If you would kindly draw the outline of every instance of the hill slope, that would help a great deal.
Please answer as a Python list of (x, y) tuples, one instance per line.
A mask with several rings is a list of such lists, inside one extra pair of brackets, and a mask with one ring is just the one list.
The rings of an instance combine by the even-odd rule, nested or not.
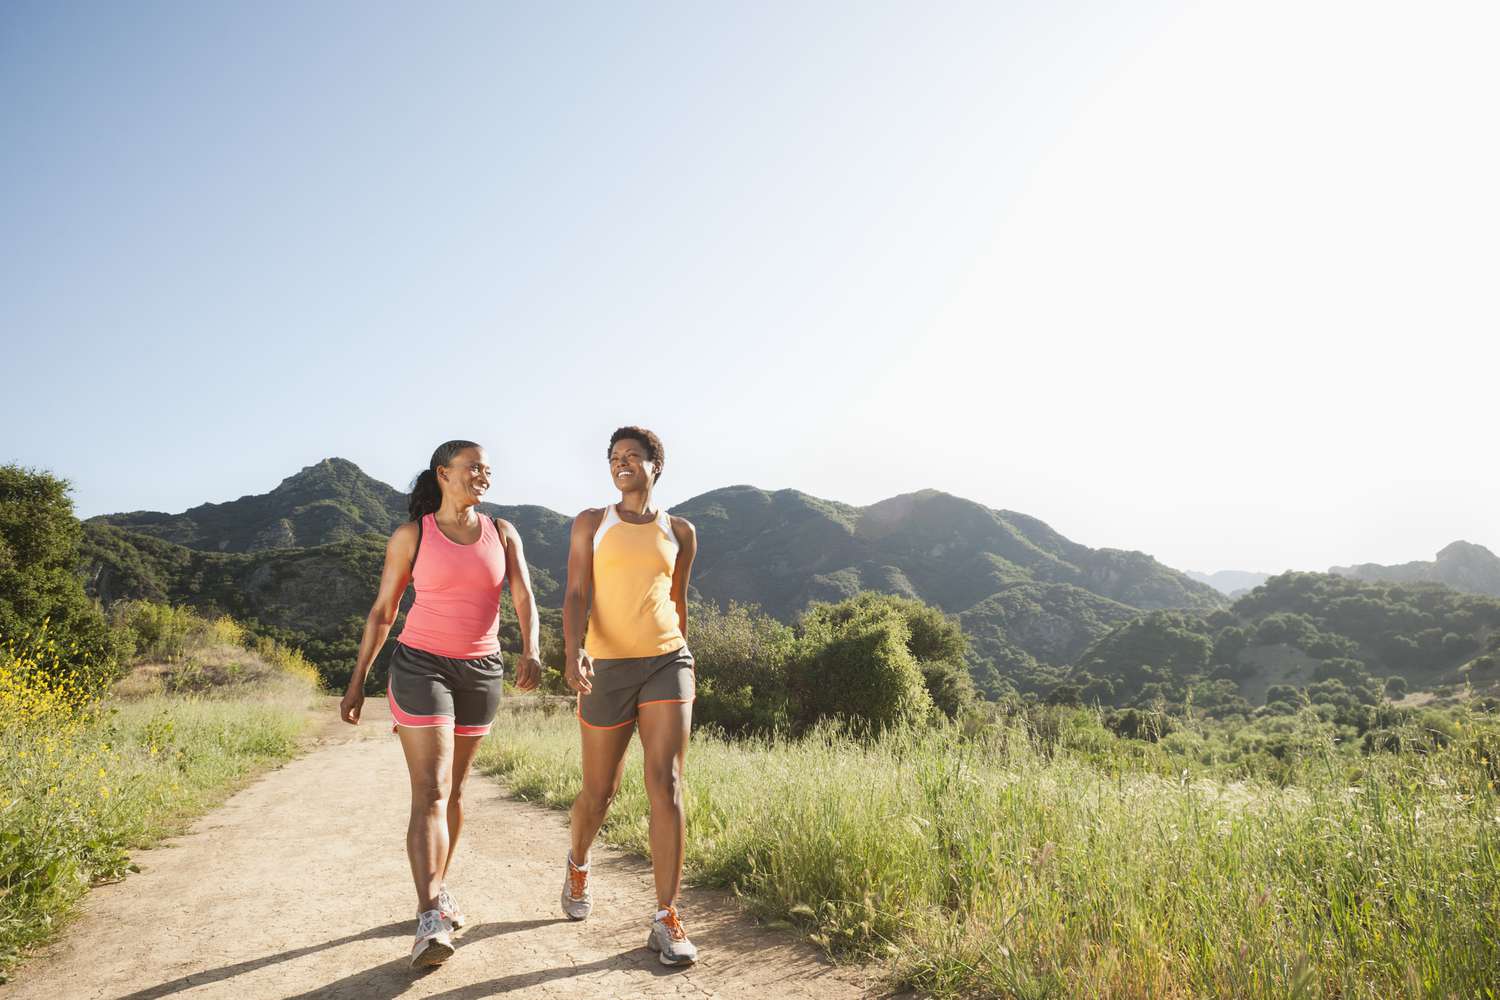
[(1292, 572), (1273, 577), (1225, 611), (1202, 614), (1162, 610), (1120, 621), (1078, 654), (1067, 679), (1084, 699), (1119, 705), (1149, 705), (1159, 699), (1178, 705), (1190, 696), (1197, 707), (1233, 710), (1287, 699), (1286, 689), (1311, 689), (1333, 702), (1348, 698), (1370, 705), (1379, 700), (1386, 678), (1402, 677), (1403, 688), (1492, 690), (1500, 685), (1500, 600), (1462, 593), (1438, 584), (1368, 583), (1336, 575)]
[(406, 495), (367, 475), (353, 463), (341, 458), (328, 458), (285, 479), (272, 491), (219, 504), (205, 503), (177, 515), (147, 511), (98, 516), (85, 522), (123, 528), (200, 551), (238, 552), (317, 546), (372, 533), (387, 535), (406, 518)]
[(864, 588), (913, 596), (953, 613), (965, 611), (1008, 585), (1019, 582), (1067, 584), (1113, 601), (1139, 608), (1188, 608), (1211, 610), (1227, 604), (1217, 592), (1139, 552), (1089, 548), (1066, 539), (1039, 520), (1016, 512), (992, 510), (977, 503), (932, 490), (898, 496), (866, 507), (855, 507), (784, 489), (771, 494), (751, 486), (733, 486), (697, 496), (672, 510), (697, 525), (701, 555), (694, 572), (694, 585), (708, 598), (756, 602), (778, 618), (791, 619), (813, 600), (838, 600)]
[[(857, 507), (786, 490), (769, 493), (748, 485), (702, 493), (672, 511), (694, 521), (701, 540), (691, 596), (755, 604), (789, 622), (814, 601), (836, 601), (864, 589), (915, 597), (958, 615), (975, 639), (970, 665), (985, 691), (1007, 688), (1002, 675), (1017, 674), (1020, 687), (1036, 687), (1114, 623), (1140, 609), (1178, 608), (1211, 611), (1226, 603), (1217, 592), (1139, 552), (1089, 548), (1065, 538), (1037, 519), (929, 490)], [(346, 675), (380, 570), (384, 538), (406, 519), (405, 496), (343, 459), (329, 458), (290, 476), (269, 493), (177, 513), (141, 512), (101, 516), (86, 522), (84, 570), (91, 592), (106, 602), (130, 596), (179, 601), (230, 613), (298, 643), (334, 678)], [(571, 519), (541, 506), (484, 504), (479, 509), (514, 522), (523, 537), (541, 605), (560, 607)]]
[(1369, 564), (1331, 568), (1330, 573), (1371, 582), (1415, 583), (1424, 582), (1440, 583), (1464, 592), (1500, 597), (1500, 559), (1484, 546), (1460, 540), (1450, 544), (1437, 553), (1433, 561), (1418, 561), (1392, 566)]

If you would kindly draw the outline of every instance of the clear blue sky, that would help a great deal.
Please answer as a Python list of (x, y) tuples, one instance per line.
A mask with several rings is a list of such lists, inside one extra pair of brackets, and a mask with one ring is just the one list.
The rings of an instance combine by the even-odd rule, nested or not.
[(439, 440), (462, 435), (488, 444), (500, 479), (492, 499), (573, 510), (608, 499), (603, 446), (618, 423), (652, 425), (669, 445), (664, 502), (740, 481), (860, 503), (930, 486), (1039, 517), (1083, 544), (1143, 549), (1180, 568), (1282, 569), (1423, 558), (1458, 536), (1500, 548), (1500, 471), (1492, 460), (1500, 262), (1493, 95), (1500, 91), (1493, 6), (1444, 3), (1407, 11), (1349, 3), (970, 4), (3, 4), (0, 15), (0, 324), (6, 372), (0, 403), (0, 456), (71, 478), (80, 514), (185, 507), (265, 491), (304, 465), (337, 454), (403, 489)]

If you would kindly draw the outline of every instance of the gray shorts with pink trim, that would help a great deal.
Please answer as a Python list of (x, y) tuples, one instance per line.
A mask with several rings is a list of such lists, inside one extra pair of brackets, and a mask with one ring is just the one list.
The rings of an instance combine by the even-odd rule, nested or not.
[(410, 647), (398, 642), (391, 657), (387, 690), (389, 705), (396, 727), (452, 727), (457, 736), (482, 736), (488, 733), (497, 712), (502, 690), (503, 662), (500, 653), (473, 659), (446, 657)]
[(620, 659), (593, 659), (592, 691), (588, 694), (579, 694), (577, 702), (577, 715), (584, 726), (596, 729), (620, 728), (635, 722), (640, 706), (663, 703), (691, 703), (695, 697), (695, 668), (691, 652), (685, 646), (658, 656)]

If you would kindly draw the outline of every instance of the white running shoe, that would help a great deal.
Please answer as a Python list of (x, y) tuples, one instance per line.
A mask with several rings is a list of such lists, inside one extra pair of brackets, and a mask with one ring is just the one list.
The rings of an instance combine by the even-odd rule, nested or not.
[(671, 966), (689, 965), (695, 963), (698, 956), (696, 947), (688, 938), (674, 905), (659, 911), (653, 923), (646, 947), (658, 952), (661, 964)]
[(430, 909), (419, 915), (416, 939), (411, 952), (411, 967), (433, 967), (443, 964), (455, 951), (451, 938), (452, 925), (440, 909)]
[(467, 922), (467, 918), (460, 908), (451, 893), (443, 885), (438, 898), (438, 907), (446, 915), (454, 930), (461, 929)]
[(567, 860), (565, 876), (561, 896), (561, 904), (563, 912), (571, 920), (582, 920), (589, 916), (592, 906), (589, 884), (589, 870), (575, 867), (570, 853)]

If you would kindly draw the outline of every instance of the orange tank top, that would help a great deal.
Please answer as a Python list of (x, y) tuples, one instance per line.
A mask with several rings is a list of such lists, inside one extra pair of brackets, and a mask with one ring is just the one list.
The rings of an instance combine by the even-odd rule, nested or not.
[(591, 657), (605, 659), (653, 657), (681, 648), (685, 642), (679, 626), (678, 612), (671, 593), (672, 579), (679, 547), (671, 527), (670, 515), (664, 510), (652, 521), (638, 525), (621, 520), (614, 505), (608, 507), (593, 540), (593, 594), (585, 648)]

